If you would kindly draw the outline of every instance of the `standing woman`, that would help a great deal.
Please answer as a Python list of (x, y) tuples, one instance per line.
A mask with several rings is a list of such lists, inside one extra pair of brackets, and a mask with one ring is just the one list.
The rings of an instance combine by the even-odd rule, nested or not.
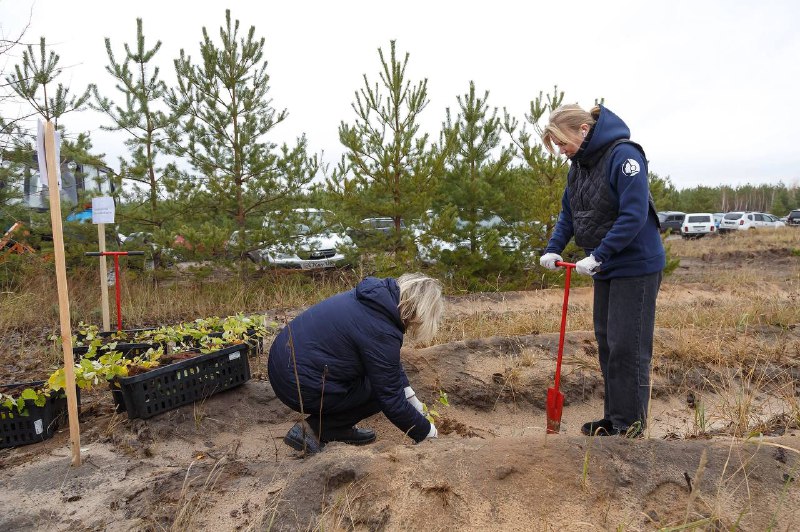
[(593, 322), (605, 387), (604, 414), (602, 419), (585, 423), (582, 427), (583, 434), (639, 436), (645, 427), (650, 393), (650, 375), (656, 302), (666, 258), (659, 232), (659, 223), (655, 206), (649, 192), (647, 163), (643, 148), (630, 140), (630, 130), (624, 121), (603, 106), (594, 107), (589, 113), (577, 105), (563, 105), (553, 111), (542, 136), (545, 147), (552, 153), (556, 148), (571, 161), (559, 219), (539, 264), (549, 269), (557, 269), (556, 262), (572, 237), (588, 256), (575, 264), (577, 273), (592, 276), (594, 283)]
[(292, 320), (277, 336), (270, 349), (268, 364), (269, 380), (278, 398), (295, 411), (305, 413), (307, 417), (293, 426), (284, 438), (285, 443), (295, 449), (309, 453), (319, 452), (327, 442), (338, 441), (356, 445), (368, 444), (375, 440), (375, 431), (356, 427), (356, 423), (381, 411), (392, 423), (416, 442), (437, 437), (437, 429), (423, 414), (423, 404), (416, 397), (402, 366), (400, 352), (406, 335), (417, 341), (429, 341), (436, 334), (444, 309), (441, 282), (422, 274), (413, 273), (394, 278), (366, 278), (353, 289), (333, 296), (309, 308)]

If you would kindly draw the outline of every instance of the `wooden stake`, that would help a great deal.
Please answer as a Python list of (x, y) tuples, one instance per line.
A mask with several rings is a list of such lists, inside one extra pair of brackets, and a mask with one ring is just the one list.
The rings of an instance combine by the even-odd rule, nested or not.
[[(101, 302), (103, 331), (110, 331), (109, 293), (108, 295), (107, 263), (105, 256), (100, 256), (99, 259), (100, 268)], [(98, 237), (99, 245), (98, 250), (102, 253), (106, 251), (105, 240), (105, 224), (98, 224)]]
[(52, 122), (47, 121), (45, 128), (44, 142), (45, 148), (51, 218), (53, 237), (61, 335), (64, 356), (65, 378), (66, 382), (65, 387), (67, 402), (71, 445), (72, 443), (72, 466), (81, 466), (80, 447), (80, 434), (75, 384), (74, 363), (71, 335), (71, 323), (65, 260), (64, 243), (60, 203), (60, 194), (56, 172), (58, 166), (60, 162), (56, 160), (55, 147), (55, 131)]

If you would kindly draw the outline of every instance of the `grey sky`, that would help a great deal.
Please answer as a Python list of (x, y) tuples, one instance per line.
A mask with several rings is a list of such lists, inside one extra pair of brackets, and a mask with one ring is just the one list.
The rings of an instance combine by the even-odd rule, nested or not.
[[(413, 82), (427, 77), (430, 103), (423, 115), (423, 129), (437, 133), (447, 107), (456, 108), (456, 96), (466, 93), (471, 79), (479, 91), (490, 90), (489, 105), (506, 109), (520, 120), (539, 91), (550, 91), (555, 83), (566, 92), (565, 100), (590, 107), (598, 96), (630, 125), (633, 139), (643, 144), (652, 170), (681, 188), (706, 185), (783, 182), (790, 186), (800, 185), (800, 151), (795, 147), (794, 114), (800, 77), (800, 3), (792, 1), (586, 1), (556, 2), (407, 0), (402, 2), (366, 1), (208, 1), (140, 0), (136, 2), (29, 0), (0, 0), (0, 26), (6, 39), (20, 30), (32, 15), (24, 41), (36, 43), (43, 34), (61, 57), (62, 82), (78, 89), (94, 81), (108, 97), (121, 101), (103, 67), (108, 63), (102, 39), (110, 37), (118, 58), (124, 43), (135, 43), (136, 17), (142, 17), (148, 43), (163, 42), (158, 58), (165, 81), (173, 81), (172, 62), (181, 48), (197, 59), (202, 25), (216, 38), (227, 6), (246, 29), (254, 24), (257, 35), (265, 37), (273, 104), (291, 115), (276, 131), (273, 141), (289, 141), (304, 131), (314, 152), (325, 151), (324, 161), (335, 164), (343, 150), (338, 140), (339, 121), (353, 122), (354, 92), (362, 86), (362, 74), (377, 82), (380, 66), (377, 50), (396, 38), (398, 51), (411, 53), (407, 74)], [(97, 151), (107, 154), (110, 166), (118, 168), (117, 156), (124, 154), (123, 135), (99, 131), (107, 119), (91, 111), (68, 115), (62, 121), (69, 132), (90, 131)], [(4, 76), (20, 60), (21, 48), (3, 61)]]

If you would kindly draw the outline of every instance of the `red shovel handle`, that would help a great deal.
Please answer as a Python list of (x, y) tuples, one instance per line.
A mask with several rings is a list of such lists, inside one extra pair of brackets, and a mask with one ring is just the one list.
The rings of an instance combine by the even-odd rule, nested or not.
[(562, 316), (555, 377), (555, 383), (554, 387), (547, 390), (547, 434), (555, 434), (559, 432), (560, 428), (564, 398), (563, 394), (559, 391), (561, 368), (566, 325), (566, 317), (568, 306), (571, 272), (576, 264), (557, 261), (555, 265), (566, 268), (565, 290), (562, 311)]
[(565, 339), (566, 321), (570, 288), (571, 272), (575, 265), (574, 263), (570, 263), (559, 261), (555, 264), (566, 269), (565, 285), (563, 302), (559, 342), (557, 358), (557, 364), (555, 378), (555, 390), (558, 394), (560, 383), (560, 377), (564, 343)]

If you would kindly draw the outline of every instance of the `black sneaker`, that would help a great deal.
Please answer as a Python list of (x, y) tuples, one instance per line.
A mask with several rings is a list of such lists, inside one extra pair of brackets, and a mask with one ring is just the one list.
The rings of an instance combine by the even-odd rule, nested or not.
[(289, 430), (284, 438), (284, 442), (295, 450), (304, 452), (308, 454), (315, 454), (321, 451), (324, 445), (318, 441), (315, 434), (305, 422), (298, 422)]
[(581, 428), (582, 434), (592, 436), (601, 436), (616, 435), (620, 433), (613, 426), (611, 420), (605, 418), (600, 420), (585, 423)]
[(331, 428), (323, 429), (321, 441), (326, 444), (333, 441), (337, 441), (353, 445), (363, 445), (371, 443), (375, 441), (376, 435), (374, 431), (370, 429), (364, 429), (355, 426), (348, 428)]

